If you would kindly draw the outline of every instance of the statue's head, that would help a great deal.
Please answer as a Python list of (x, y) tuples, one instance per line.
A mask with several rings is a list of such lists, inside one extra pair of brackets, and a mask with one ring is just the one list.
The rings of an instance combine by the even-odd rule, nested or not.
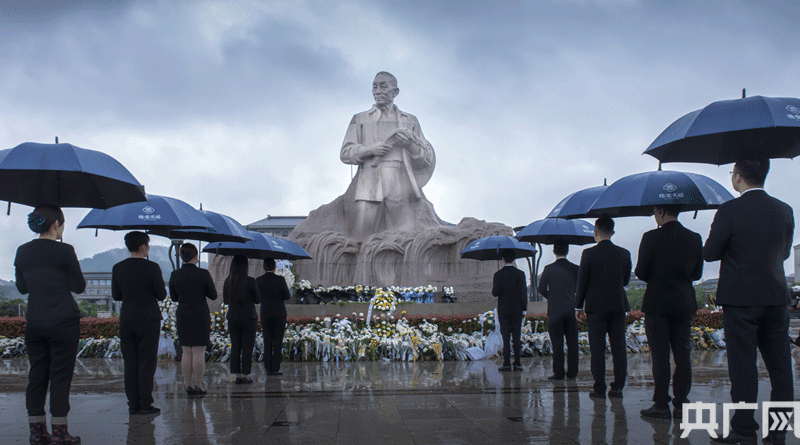
[(399, 94), (399, 90), (395, 76), (387, 72), (382, 71), (376, 75), (372, 85), (372, 92), (376, 106), (391, 105), (395, 97)]

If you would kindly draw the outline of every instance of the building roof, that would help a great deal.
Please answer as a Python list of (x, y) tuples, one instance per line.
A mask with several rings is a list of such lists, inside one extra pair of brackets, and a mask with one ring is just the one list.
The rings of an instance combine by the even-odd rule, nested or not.
[(269, 215), (265, 218), (247, 225), (246, 228), (249, 230), (268, 229), (290, 227), (295, 227), (307, 218), (306, 216), (273, 216)]

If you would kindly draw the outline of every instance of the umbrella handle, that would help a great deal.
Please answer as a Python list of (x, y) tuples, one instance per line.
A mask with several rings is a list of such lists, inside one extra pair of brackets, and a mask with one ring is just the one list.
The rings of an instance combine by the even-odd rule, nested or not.
[(11, 204), (10, 200), (8, 203), (7, 214), (8, 215), (10, 215)]

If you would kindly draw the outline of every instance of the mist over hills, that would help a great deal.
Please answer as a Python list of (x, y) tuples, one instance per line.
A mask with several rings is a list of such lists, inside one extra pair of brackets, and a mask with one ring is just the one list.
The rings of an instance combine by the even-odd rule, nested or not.
[[(131, 256), (126, 248), (116, 248), (95, 255), (91, 257), (79, 260), (82, 272), (111, 272), (113, 265)], [(149, 259), (159, 264), (166, 282), (168, 280), (173, 268), (169, 258), (169, 247), (163, 246), (152, 245), (150, 251)], [(17, 290), (14, 281), (7, 281), (0, 279), (0, 298), (9, 299), (13, 299), (20, 298), (27, 299), (27, 295), (21, 295)], [(207, 263), (201, 262), (200, 267), (207, 268)]]
[[(126, 248), (116, 248), (95, 255), (89, 258), (80, 259), (80, 265), (83, 272), (111, 272), (113, 265), (131, 256), (129, 252)], [(149, 259), (159, 264), (166, 280), (172, 272), (173, 268), (169, 255), (169, 247), (163, 246), (151, 245)], [(207, 263), (201, 262), (200, 266), (207, 269)], [(174, 251), (172, 259), (174, 260)]]

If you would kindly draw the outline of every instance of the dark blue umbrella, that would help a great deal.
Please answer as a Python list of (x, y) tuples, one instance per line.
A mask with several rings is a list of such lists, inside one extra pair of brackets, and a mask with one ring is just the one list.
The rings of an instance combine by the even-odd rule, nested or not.
[(759, 152), (769, 158), (792, 158), (800, 155), (800, 99), (792, 98), (775, 98), (754, 96), (746, 98), (714, 102), (702, 109), (694, 111), (682, 117), (666, 128), (644, 152), (663, 162), (685, 162), (721, 165), (736, 162), (749, 153)]
[(291, 241), (284, 239), (277, 238), (271, 235), (258, 232), (248, 231), (248, 234), (253, 240), (242, 243), (234, 242), (218, 242), (208, 244), (203, 250), (203, 252), (229, 256), (238, 255), (243, 255), (252, 259), (288, 259), (292, 260), (303, 259), (311, 259), (311, 257), (302, 247)]
[(78, 225), (78, 228), (90, 228), (114, 230), (144, 230), (151, 231), (181, 229), (212, 229), (213, 226), (204, 215), (187, 203), (178, 199), (163, 196), (148, 194), (146, 202), (139, 202), (113, 207), (105, 210), (97, 209), (91, 210)]
[(541, 244), (553, 244), (560, 239), (570, 244), (577, 245), (582, 245), (594, 243), (594, 226), (586, 221), (575, 219), (568, 220), (559, 218), (547, 218), (545, 219), (536, 221), (521, 229), (515, 236), (518, 240), (528, 242), (532, 244), (536, 243)]
[(504, 249), (513, 249), (518, 258), (535, 256), (537, 252), (535, 248), (526, 242), (522, 242), (510, 236), (492, 236), (477, 239), (468, 244), (461, 254), (461, 259), (473, 259), (482, 261), (489, 260), (501, 260), (500, 251)]
[(605, 185), (584, 189), (569, 195), (556, 205), (546, 218), (580, 218), (585, 216), (591, 206), (600, 194), (606, 190), (608, 186), (604, 183)]
[(722, 185), (710, 178), (698, 174), (675, 171), (662, 171), (658, 170), (626, 176), (614, 182), (597, 199), (585, 216), (599, 216), (604, 214), (614, 217), (637, 216), (650, 216), (653, 212), (653, 205), (678, 205), (681, 212), (716, 208), (734, 197)]
[(213, 228), (208, 229), (204, 228), (186, 229), (187, 228), (175, 229), (170, 229), (156, 228), (151, 230), (151, 233), (173, 239), (186, 239), (210, 242), (243, 242), (250, 241), (252, 238), (246, 228), (239, 223), (234, 219), (228, 216), (214, 212), (200, 209), (202, 210), (197, 210), (212, 224)]
[(56, 205), (62, 207), (76, 207), (104, 209), (128, 203), (145, 200), (144, 188), (124, 166), (109, 155), (98, 151), (85, 149), (64, 143), (46, 144), (27, 142), (10, 149), (0, 151), (0, 200), (18, 203), (31, 206), (46, 204)]

